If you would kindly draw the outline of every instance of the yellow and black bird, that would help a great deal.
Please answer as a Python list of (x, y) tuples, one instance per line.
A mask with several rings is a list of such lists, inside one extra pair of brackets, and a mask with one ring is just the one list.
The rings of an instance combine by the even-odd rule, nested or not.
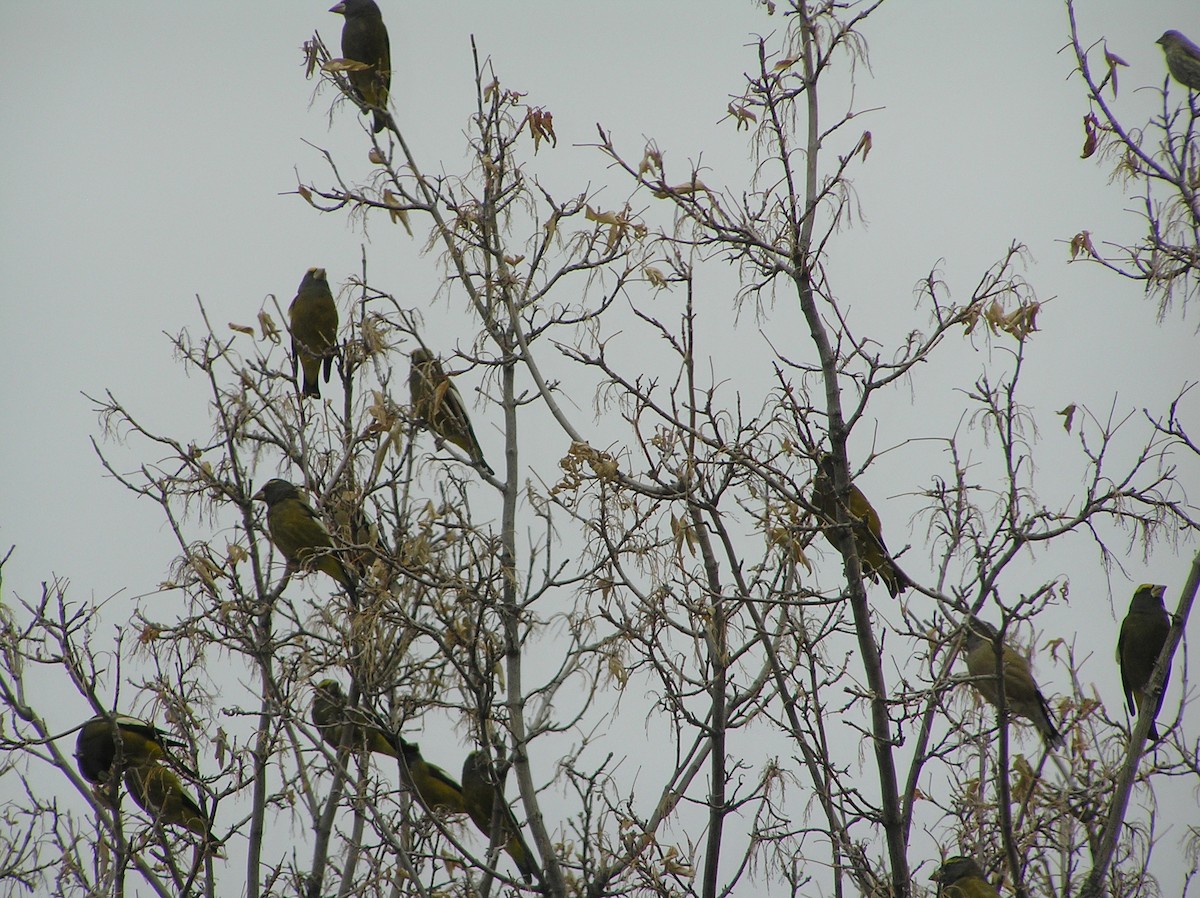
[[(487, 763), (484, 752), (474, 751), (465, 758), (462, 773), (462, 792), (468, 814), (479, 830), (497, 844), (502, 844), (516, 865), (526, 883), (532, 882), (533, 876), (538, 869), (528, 846), (522, 837), (519, 825), (509, 805), (505, 802)], [(493, 837), (492, 829), (497, 801), (500, 805), (499, 820), (501, 831)]]
[(334, 679), (326, 679), (315, 684), (311, 715), (314, 724), (319, 728), (326, 743), (335, 748), (341, 744), (345, 726), (352, 727), (347, 744), (353, 749), (383, 754), (393, 758), (400, 758), (399, 742), (376, 720), (363, 710), (349, 708), (346, 697), (339, 684)]
[(123, 760), (123, 766), (156, 760), (164, 756), (167, 745), (182, 745), (178, 741), (167, 738), (166, 733), (144, 720), (120, 714), (96, 716), (82, 726), (77, 737), (75, 756), (80, 773), (89, 782), (95, 785), (102, 785), (108, 782), (118, 752), (117, 739), (120, 739), (120, 754)]
[(290, 332), (292, 337), (293, 373), (295, 378), (298, 365), (302, 372), (302, 392), (304, 396), (320, 398), (319, 377), (323, 365), (325, 382), (329, 383), (334, 356), (337, 351), (338, 311), (328, 283), (325, 269), (315, 267), (308, 269), (288, 310)]
[(183, 827), (203, 839), (205, 850), (220, 856), (222, 842), (213, 835), (209, 820), (199, 806), (185, 791), (178, 776), (168, 768), (155, 760), (147, 759), (128, 767), (125, 772), (125, 784), (132, 798), (156, 823)]
[(464, 450), (474, 464), (490, 474), (495, 473), (485, 460), (460, 394), (444, 371), (439, 360), (422, 347), (412, 351), (409, 383), (413, 414), (437, 435)]
[[(881, 524), (878, 514), (857, 486), (851, 482), (847, 496), (847, 510), (854, 543), (864, 574), (875, 583), (881, 579), (894, 599), (913, 584), (890, 556), (883, 540)], [(824, 454), (820, 457), (814, 478), (811, 502), (826, 520), (822, 524), (825, 537), (845, 558), (849, 553), (849, 545), (838, 535), (839, 531), (833, 527), (837, 519), (837, 496), (835, 488), (834, 461), (832, 454)]]
[[(1002, 645), (1002, 666), (1005, 704), (1011, 716), (1028, 719), (1041, 734), (1048, 748), (1058, 747), (1064, 740), (1052, 720), (1047, 702), (1032, 676), (1029, 660), (1007, 645)], [(998, 708), (1002, 706), (997, 673), (997, 660), (994, 646), (999, 634), (993, 626), (973, 616), (968, 621), (965, 644), (965, 658), (972, 684), (987, 701)]]
[[(1124, 691), (1130, 713), (1139, 715), (1146, 698), (1144, 693), (1170, 632), (1171, 620), (1164, 604), (1166, 585), (1144, 584), (1137, 588), (1132, 598), (1127, 615), (1122, 622), (1117, 647), (1117, 659), (1120, 666)], [(1153, 717), (1157, 717), (1162, 704), (1169, 675), (1168, 670), (1154, 708)], [(1157, 742), (1160, 737), (1153, 718), (1148, 733), (1150, 741)]]
[(289, 563), (302, 567), (311, 567), (324, 572), (342, 585), (356, 604), (358, 600), (357, 588), (353, 577), (333, 552), (333, 541), (327, 529), (293, 484), (280, 479), (271, 479), (252, 498), (267, 503), (267, 524), (271, 539)]
[(1168, 30), (1156, 41), (1163, 49), (1167, 66), (1170, 73), (1178, 82), (1192, 90), (1200, 91), (1200, 48), (1180, 32), (1175, 30)]
[(946, 860), (931, 879), (939, 884), (938, 898), (1000, 898), (998, 891), (985, 879), (983, 871), (971, 857), (957, 856)]
[(335, 747), (340, 744), (343, 733), (341, 727), (348, 725), (353, 728), (349, 743), (353, 747), (399, 759), (402, 770), (410, 786), (426, 809), (440, 809), (453, 813), (465, 813), (466, 809), (461, 786), (438, 767), (424, 761), (418, 746), (388, 732), (385, 726), (362, 709), (349, 708), (345, 694), (336, 680), (328, 679), (316, 684), (311, 714), (326, 743)]
[(341, 38), (342, 58), (363, 64), (368, 68), (347, 72), (351, 84), (360, 100), (373, 109), (373, 131), (379, 134), (387, 125), (386, 109), (391, 79), (391, 68), (389, 36), (380, 11), (374, 0), (343, 0), (328, 10), (345, 17)]
[(442, 769), (425, 761), (417, 744), (400, 739), (403, 764), (410, 785), (425, 806), (430, 809), (441, 809), (451, 813), (465, 813), (467, 809), (461, 786), (456, 782)]

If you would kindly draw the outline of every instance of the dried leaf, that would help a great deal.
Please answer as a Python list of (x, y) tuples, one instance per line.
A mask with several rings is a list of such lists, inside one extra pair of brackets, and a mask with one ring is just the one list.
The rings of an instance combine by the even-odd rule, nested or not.
[(644, 152), (643, 156), (638, 168), (638, 177), (641, 178), (647, 174), (654, 172), (661, 174), (663, 171), (663, 160), (661, 152), (654, 145), (648, 145)]
[(1098, 146), (1098, 141), (1099, 121), (1093, 113), (1089, 113), (1083, 120), (1083, 125), (1085, 129), (1085, 141), (1081, 155), (1081, 158), (1086, 159), (1095, 153)]
[(1075, 259), (1080, 252), (1085, 252), (1093, 258), (1099, 260), (1100, 258), (1093, 245), (1089, 231), (1083, 230), (1077, 234), (1071, 239), (1070, 246), (1071, 258)]
[(304, 57), (305, 79), (310, 79), (316, 69), (318, 62), (318, 42), (314, 39), (308, 39), (302, 46)]
[(535, 156), (543, 139), (548, 140), (552, 146), (557, 146), (557, 139), (553, 126), (553, 114), (543, 108), (535, 108), (528, 111), (526, 118), (535, 146)]
[(272, 317), (265, 310), (258, 313), (258, 321), (262, 338), (270, 341), (275, 344), (281, 343), (281, 334)]
[(1060, 411), (1056, 413), (1064, 418), (1063, 425), (1066, 432), (1070, 433), (1072, 428), (1073, 418), (1076, 408), (1076, 404), (1070, 404)]
[(250, 336), (254, 336), (254, 329), (250, 326), (236, 324), (232, 322), (228, 322), (228, 327), (235, 332), (244, 334)]
[(383, 193), (384, 204), (388, 207), (390, 219), (394, 223), (399, 222), (403, 224), (410, 238), (413, 233), (408, 220), (408, 210), (402, 206), (400, 200), (394, 195), (390, 189), (385, 189)]
[(866, 130), (863, 134), (857, 149), (861, 150), (863, 163), (866, 161), (873, 144), (873, 139), (870, 131)]
[(371, 65), (355, 60), (340, 58), (335, 58), (328, 61), (321, 66), (322, 70), (329, 73), (337, 73), (366, 71), (371, 69)]
[(736, 120), (736, 130), (740, 131), (744, 127), (749, 129), (751, 123), (757, 123), (757, 116), (746, 106), (737, 105), (731, 101), (727, 108), (730, 116)]
[(709, 192), (708, 188), (698, 178), (694, 178), (689, 182), (660, 190), (654, 192), (654, 196), (661, 199), (676, 195), (690, 195), (699, 192)]
[(1128, 67), (1128, 63), (1108, 50), (1106, 45), (1104, 56), (1105, 62), (1108, 68), (1108, 75), (1112, 81), (1114, 99), (1118, 93), (1118, 84), (1117, 67)]

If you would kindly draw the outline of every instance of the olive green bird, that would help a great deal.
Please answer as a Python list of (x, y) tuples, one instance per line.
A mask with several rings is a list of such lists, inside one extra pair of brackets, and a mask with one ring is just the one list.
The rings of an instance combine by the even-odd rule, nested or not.
[(125, 786), (134, 800), (157, 824), (183, 827), (203, 839), (205, 850), (220, 856), (222, 842), (213, 835), (208, 818), (184, 789), (179, 778), (172, 770), (154, 760), (147, 759), (128, 767), (125, 773)]
[(409, 383), (413, 414), (438, 436), (456, 445), (468, 454), (472, 462), (491, 475), (495, 473), (485, 460), (460, 394), (444, 371), (439, 360), (422, 347), (412, 351)]
[(345, 726), (353, 728), (347, 742), (351, 748), (362, 749), (396, 758), (400, 757), (399, 745), (395, 737), (391, 736), (383, 726), (363, 709), (349, 709), (346, 697), (339, 684), (334, 679), (325, 679), (315, 685), (313, 702), (311, 708), (311, 718), (320, 731), (325, 742), (335, 749), (341, 744)]
[(367, 65), (366, 69), (347, 72), (351, 84), (360, 101), (373, 108), (373, 133), (380, 133), (387, 125), (386, 109), (391, 79), (391, 69), (389, 35), (378, 6), (373, 0), (342, 0), (328, 11), (345, 16), (341, 38), (342, 58)]
[(465, 813), (466, 809), (461, 786), (440, 768), (424, 761), (418, 746), (390, 733), (382, 723), (363, 710), (349, 708), (345, 694), (337, 682), (331, 679), (317, 683), (311, 712), (313, 720), (320, 730), (326, 743), (334, 747), (340, 745), (343, 732), (341, 727), (348, 725), (355, 729), (350, 737), (352, 746), (398, 759), (409, 785), (428, 810), (440, 809), (453, 813)]
[(81, 728), (77, 737), (75, 756), (80, 773), (89, 782), (95, 785), (103, 785), (108, 782), (118, 753), (117, 740), (120, 739), (120, 752), (124, 766), (163, 758), (168, 745), (178, 746), (183, 743), (168, 738), (165, 732), (141, 719), (119, 714), (99, 715), (86, 722)]
[[(503, 845), (517, 867), (526, 883), (531, 883), (535, 872), (540, 873), (529, 848), (522, 836), (518, 822), (509, 805), (505, 801), (482, 751), (474, 751), (465, 758), (462, 773), (462, 792), (468, 814), (478, 829), (494, 843)], [(492, 829), (497, 802), (500, 806), (499, 818), (501, 833), (493, 835)]]
[[(1165, 585), (1143, 584), (1137, 588), (1132, 598), (1127, 615), (1122, 622), (1117, 647), (1117, 659), (1120, 666), (1123, 687), (1130, 713), (1139, 716), (1146, 700), (1144, 691), (1150, 680), (1171, 628), (1171, 619), (1164, 605)], [(1161, 739), (1154, 720), (1161, 709), (1169, 675), (1168, 670), (1156, 702), (1148, 735), (1152, 742)]]
[[(1058, 747), (1064, 740), (1052, 720), (1046, 700), (1032, 677), (1029, 660), (1005, 644), (1002, 648), (1002, 668), (1004, 679), (1004, 699), (1011, 716), (1028, 719), (1041, 734), (1048, 748)], [(996, 674), (997, 667), (994, 643), (999, 634), (990, 624), (971, 616), (966, 630), (965, 657), (972, 684), (989, 703), (999, 708), (1001, 696)]]
[[(880, 519), (876, 511), (856, 485), (850, 483), (847, 497), (848, 513), (854, 543), (864, 574), (873, 582), (883, 581), (891, 596), (895, 598), (911, 586), (911, 581), (890, 556), (883, 539)], [(835, 487), (833, 455), (824, 454), (819, 458), (817, 471), (814, 477), (811, 503), (825, 519), (822, 530), (828, 541), (846, 558), (850, 548), (833, 527), (837, 518), (837, 497)]]
[(938, 898), (1000, 898), (998, 891), (988, 883), (981, 868), (972, 858), (961, 856), (956, 856), (946, 860), (931, 879), (939, 884)]
[(288, 311), (290, 332), (292, 337), (293, 375), (295, 379), (298, 365), (302, 373), (302, 394), (307, 397), (320, 398), (319, 377), (323, 365), (325, 383), (330, 381), (333, 360), (337, 350), (338, 311), (327, 280), (326, 271), (321, 268), (310, 268), (304, 276)]
[(288, 562), (302, 568), (312, 567), (329, 575), (344, 587), (354, 602), (359, 602), (355, 580), (335, 554), (332, 538), (324, 525), (293, 484), (280, 479), (271, 479), (252, 498), (267, 503), (267, 525), (272, 541)]
[(1180, 32), (1176, 30), (1168, 30), (1156, 41), (1163, 49), (1168, 70), (1179, 83), (1192, 90), (1200, 91), (1200, 48)]

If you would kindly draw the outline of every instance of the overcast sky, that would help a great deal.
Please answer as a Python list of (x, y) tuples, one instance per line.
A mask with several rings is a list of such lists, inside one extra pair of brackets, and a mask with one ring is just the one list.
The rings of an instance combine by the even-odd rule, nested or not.
[[(325, 2), (67, 3), (50, 1), (6, 5), (7, 51), (0, 60), (3, 261), (10, 285), (0, 309), (0, 330), (5, 336), (0, 548), (17, 547), (4, 571), (4, 601), (36, 598), (40, 581), (67, 577), (75, 600), (115, 599), (113, 626), (136, 604), (177, 601), (155, 593), (178, 550), (158, 511), (105, 476), (89, 442), (101, 429), (86, 397), (111, 391), (158, 430), (201, 438), (209, 429), (204, 388), (184, 377), (163, 334), (198, 325), (197, 295), (214, 321), (250, 323), (271, 293), (286, 307), (306, 267), (325, 266), (335, 290), (356, 271), (365, 244), (374, 282), (411, 303), (430, 300), (429, 330), (443, 351), (453, 345), (456, 310), (433, 304), (440, 272), (437, 261), (385, 220), (362, 223), (316, 212), (291, 192), (298, 180), (326, 182), (322, 157), (306, 141), (333, 152), (353, 179), (370, 173), (356, 113), (305, 81), (300, 46), (317, 29), (333, 49), (342, 23)], [(830, 276), (861, 322), (877, 318), (880, 338), (896, 339), (914, 325), (913, 287), (935, 265), (960, 300), (1013, 239), (1028, 245), (1032, 263), (1026, 272), (1044, 306), (1026, 377), (1045, 391), (1033, 397), (1044, 469), (1077, 450), (1053, 413), (1072, 401), (1118, 418), (1146, 407), (1158, 415), (1183, 384), (1197, 379), (1196, 308), (1160, 321), (1138, 288), (1092, 266), (1068, 263), (1068, 239), (1085, 228), (1099, 241), (1128, 242), (1140, 232), (1129, 201), (1103, 164), (1079, 159), (1087, 100), (1071, 73), (1066, 12), (1048, 0), (893, 2), (866, 29), (872, 65), (857, 72), (853, 101), (874, 148), (853, 180), (862, 215), (830, 249)], [(649, 136), (682, 176), (689, 160), (703, 159), (706, 183), (738, 185), (749, 170), (744, 137), (721, 118), (754, 63), (753, 38), (783, 27), (750, 2), (459, 2), (442, 4), (382, 3), (391, 32), (396, 110), (421, 162), (431, 171), (465, 167), (462, 134), (474, 103), (469, 36), (493, 59), (501, 80), (553, 112), (559, 143), (532, 162), (538, 177), (561, 197), (605, 183), (604, 204), (618, 208), (629, 194), (593, 148), (599, 121), (634, 161)], [(1132, 549), (1108, 578), (1083, 537), (1041, 560), (1041, 577), (1069, 576), (1073, 608), (1055, 609), (1046, 622), (1072, 628), (1096, 648), (1085, 672), (1115, 714), (1121, 697), (1112, 659), (1116, 629), (1135, 584), (1165, 582), (1176, 599), (1196, 544)], [(1150, 4), (1081, 1), (1080, 26), (1127, 61), (1116, 108), (1137, 123), (1154, 108), (1165, 69), (1155, 38), (1174, 27), (1200, 41), (1200, 10), (1191, 0)], [(987, 348), (962, 342), (960, 382), (914, 383), (913, 415), (951, 424), (960, 412), (954, 390), (970, 386)], [(871, 493), (895, 533), (916, 507), (899, 498), (908, 455), (876, 474)], [(878, 421), (879, 444), (891, 445), (912, 434), (912, 416), (893, 414)], [(157, 458), (107, 443), (128, 470)], [(500, 455), (499, 430), (477, 424), (485, 450)], [(832, 115), (850, 100), (833, 89), (822, 98)], [(70, 727), (83, 704), (65, 707), (54, 725)], [(1182, 406), (1200, 433), (1200, 395)], [(1178, 856), (1178, 829), (1156, 857)], [(762, 357), (759, 374), (768, 383), (771, 359)], [(729, 295), (703, 297), (727, 308)], [(1139, 424), (1125, 448), (1145, 436)]]

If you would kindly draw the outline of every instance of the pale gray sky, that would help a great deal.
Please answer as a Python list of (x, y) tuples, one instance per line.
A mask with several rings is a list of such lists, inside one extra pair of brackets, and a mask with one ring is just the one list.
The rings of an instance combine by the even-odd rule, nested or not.
[[(441, 268), (396, 226), (373, 218), (365, 232), (342, 214), (320, 215), (292, 194), (297, 180), (325, 182), (323, 159), (305, 140), (329, 150), (355, 180), (370, 173), (355, 109), (342, 105), (328, 118), (332, 94), (303, 79), (300, 46), (316, 28), (335, 49), (341, 22), (324, 2), (66, 3), (50, 1), (6, 6), (7, 51), (0, 61), (0, 97), (6, 117), (1, 154), (0, 250), (10, 286), (0, 311), (5, 391), (0, 549), (17, 546), (4, 571), (4, 601), (35, 598), (41, 581), (63, 576), (77, 602), (110, 598), (111, 624), (118, 627), (136, 603), (169, 617), (177, 595), (154, 593), (178, 551), (157, 510), (105, 477), (88, 440), (101, 431), (85, 394), (112, 392), (156, 429), (200, 439), (210, 431), (205, 389), (184, 377), (163, 334), (198, 325), (197, 295), (215, 322), (250, 323), (270, 293), (286, 308), (306, 267), (324, 266), (335, 289), (357, 270), (364, 242), (374, 283), (427, 312), (429, 333), (448, 351), (460, 309), (435, 298)], [(1159, 415), (1184, 383), (1198, 378), (1195, 309), (1159, 321), (1138, 289), (1091, 265), (1067, 265), (1069, 237), (1086, 227), (1097, 241), (1129, 242), (1140, 233), (1132, 205), (1095, 160), (1080, 160), (1086, 99), (1071, 70), (1065, 9), (1045, 0), (996, 2), (895, 2), (870, 20), (871, 71), (858, 71), (853, 102), (875, 145), (853, 179), (862, 214), (830, 251), (830, 275), (858, 323), (870, 321), (879, 339), (895, 340), (927, 319), (914, 309), (913, 286), (937, 265), (956, 298), (965, 295), (1013, 239), (1027, 243), (1032, 263), (1025, 274), (1044, 302), (1025, 375), (1040, 434), (1040, 466), (1051, 473), (1058, 457), (1073, 471), (1077, 448), (1053, 412), (1072, 402), (1118, 417), (1146, 408)], [(541, 151), (529, 168), (559, 197), (604, 184), (603, 203), (619, 208), (630, 191), (590, 145), (601, 122), (630, 159), (653, 137), (682, 181), (689, 160), (703, 159), (705, 183), (739, 185), (750, 171), (744, 137), (720, 119), (754, 63), (753, 38), (784, 26), (748, 2), (487, 3), (405, 4), (384, 1), (393, 54), (395, 109), (426, 169), (458, 171), (466, 165), (462, 136), (473, 102), (469, 36), (492, 58), (502, 81), (553, 112), (560, 146)], [(1054, 608), (1045, 619), (1095, 649), (1083, 673), (1115, 714), (1122, 696), (1112, 659), (1117, 627), (1134, 584), (1164, 582), (1176, 598), (1195, 546), (1156, 546), (1147, 559), (1136, 546), (1107, 580), (1090, 545), (1080, 537), (1036, 558), (1030, 582), (1061, 573), (1071, 580), (1071, 608)], [(1200, 36), (1196, 5), (1185, 1), (1148, 4), (1080, 2), (1081, 27), (1126, 60), (1117, 107), (1133, 123), (1155, 106), (1165, 69), (1155, 39), (1168, 27)], [(878, 444), (889, 447), (919, 432), (952, 430), (989, 349), (964, 341), (945, 350), (954, 363), (913, 382), (878, 419)], [(906, 479), (940, 464), (911, 446), (873, 469), (869, 485), (894, 547), (918, 504)], [(810, 352), (796, 310), (782, 308), (767, 333), (780, 351)], [(751, 319), (742, 318), (753, 376), (769, 387), (770, 364)], [(105, 447), (127, 470), (150, 461), (143, 443)], [(547, 479), (565, 443), (524, 457)], [(485, 451), (500, 455), (496, 423), (476, 422)], [(703, 302), (727, 310), (730, 297), (715, 274)], [(87, 711), (68, 702), (52, 722), (65, 729)], [(1178, 827), (1161, 844), (1157, 862), (1179, 857)], [(834, 89), (821, 98), (830, 117), (850, 102)], [(1051, 499), (1070, 495), (1080, 484), (1046, 481)], [(1038, 668), (1044, 682), (1064, 674), (1043, 656)], [(1125, 450), (1137, 446), (1146, 428), (1132, 421)], [(1200, 397), (1194, 392), (1182, 408), (1198, 421)], [(727, 335), (714, 332), (709, 348), (719, 354)]]

